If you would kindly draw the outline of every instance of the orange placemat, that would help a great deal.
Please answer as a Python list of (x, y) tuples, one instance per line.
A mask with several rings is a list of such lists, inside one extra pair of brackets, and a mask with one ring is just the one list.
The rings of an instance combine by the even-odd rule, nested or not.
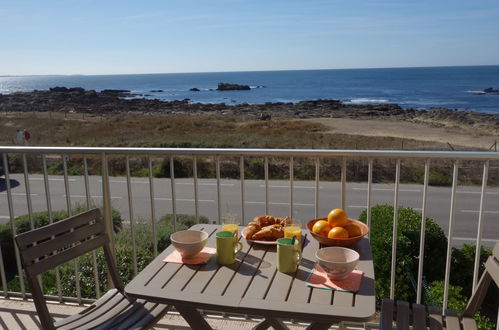
[(363, 275), (363, 271), (358, 270), (354, 270), (346, 279), (342, 280), (332, 280), (327, 276), (325, 272), (317, 262), (316, 265), (309, 275), (307, 279), (307, 285), (316, 288), (332, 290), (352, 292), (358, 292)]
[(191, 258), (183, 258), (177, 250), (175, 250), (171, 253), (162, 261), (167, 262), (174, 263), (189, 264), (202, 264), (207, 262), (210, 258), (210, 257), (216, 253), (216, 248), (206, 247), (196, 256)]

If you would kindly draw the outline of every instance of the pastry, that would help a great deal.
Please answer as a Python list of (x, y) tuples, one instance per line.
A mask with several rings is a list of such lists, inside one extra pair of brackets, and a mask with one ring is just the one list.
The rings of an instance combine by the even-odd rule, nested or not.
[(263, 227), (260, 231), (256, 232), (252, 237), (253, 240), (273, 240), (284, 237), (284, 232), (283, 227), (279, 224), (274, 224), (267, 226)]

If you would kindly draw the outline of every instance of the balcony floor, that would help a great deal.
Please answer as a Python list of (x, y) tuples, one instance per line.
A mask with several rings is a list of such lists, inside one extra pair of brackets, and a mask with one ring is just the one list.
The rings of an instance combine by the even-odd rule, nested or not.
[[(0, 298), (0, 328), (7, 329), (36, 329), (40, 327), (36, 311), (32, 300), (8, 299)], [(251, 329), (257, 324), (255, 321), (247, 320), (237, 320), (225, 318), (208, 317), (206, 321), (215, 329)], [(169, 312), (153, 329), (173, 329), (184, 330), (191, 329), (181, 316), (174, 312)], [(84, 306), (69, 304), (50, 303), (49, 301), (48, 306), (50, 312), (54, 317), (57, 320), (76, 313), (83, 309)], [(289, 325), (289, 329), (304, 329), (306, 326), (296, 325)]]

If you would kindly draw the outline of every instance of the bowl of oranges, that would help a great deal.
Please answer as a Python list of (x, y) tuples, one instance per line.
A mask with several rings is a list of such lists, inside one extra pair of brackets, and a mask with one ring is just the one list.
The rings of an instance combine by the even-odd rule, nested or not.
[(366, 224), (357, 220), (349, 219), (346, 213), (343, 209), (333, 209), (328, 215), (327, 217), (310, 220), (307, 224), (307, 228), (315, 239), (320, 243), (327, 246), (350, 246), (361, 240), (369, 231), (369, 229)]

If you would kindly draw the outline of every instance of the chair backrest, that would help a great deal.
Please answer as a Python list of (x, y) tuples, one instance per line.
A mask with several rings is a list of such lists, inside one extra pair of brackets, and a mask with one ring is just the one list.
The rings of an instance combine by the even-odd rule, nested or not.
[(466, 307), (463, 312), (463, 315), (473, 317), (473, 316), (479, 308), (485, 297), (492, 280), (493, 280), (499, 288), (499, 243), (496, 243), (493, 249), (492, 255), (488, 258), (485, 264), (485, 269), (474, 292), (473, 293)]
[(37, 311), (44, 329), (53, 329), (53, 323), (48, 311), (40, 284), (37, 279), (37, 275), (78, 257), (86, 253), (102, 247), (104, 251), (109, 273), (114, 285), (118, 290), (123, 291), (123, 287), (109, 244), (109, 237), (106, 231), (106, 227), (101, 217), (100, 211), (96, 208), (48, 225), (17, 235), (15, 239), (20, 252), (22, 263), (30, 286)]

